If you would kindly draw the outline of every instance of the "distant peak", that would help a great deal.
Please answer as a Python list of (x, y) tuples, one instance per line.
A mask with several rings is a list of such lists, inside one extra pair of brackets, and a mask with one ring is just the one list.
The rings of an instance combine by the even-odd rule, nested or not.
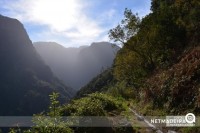
[(105, 44), (112, 44), (108, 42), (103, 41), (101, 42), (94, 42), (90, 45), (94, 45)]
[(119, 49), (121, 48), (117, 45), (109, 42), (93, 42), (91, 45), (91, 47), (101, 47), (99, 46), (103, 47), (106, 46), (107, 47), (111, 47)]
[(63, 45), (59, 44), (56, 42), (50, 42), (38, 41), (40, 42), (36, 42), (32, 43), (36, 46), (36, 45), (39, 46), (49, 46), (54, 47), (65, 48)]

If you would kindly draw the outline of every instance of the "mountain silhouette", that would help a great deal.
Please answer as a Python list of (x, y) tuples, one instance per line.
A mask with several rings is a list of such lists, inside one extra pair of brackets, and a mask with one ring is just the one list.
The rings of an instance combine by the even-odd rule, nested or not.
[(37, 51), (44, 60), (47, 65), (49, 65), (52, 70), (56, 76), (60, 78), (64, 83), (70, 86), (76, 90), (78, 90), (89, 82), (96, 76), (102, 72), (106, 69), (111, 67), (114, 59), (118, 50), (120, 49), (117, 45), (106, 42), (103, 42), (93, 43), (89, 46), (82, 46), (78, 48), (66, 48), (59, 44), (54, 42), (37, 42), (33, 44)]
[(54, 76), (50, 69), (43, 61), (33, 46), (31, 41), (26, 31), (23, 26), (18, 20), (2, 16), (0, 16), (0, 59), (1, 63), (0, 68), (0, 115), (30, 115), (34, 113), (38, 113), (46, 109), (49, 103), (49, 95), (53, 92), (59, 92), (61, 96), (61, 100), (64, 102), (68, 101), (73, 95), (74, 93), (72, 89), (66, 86)]

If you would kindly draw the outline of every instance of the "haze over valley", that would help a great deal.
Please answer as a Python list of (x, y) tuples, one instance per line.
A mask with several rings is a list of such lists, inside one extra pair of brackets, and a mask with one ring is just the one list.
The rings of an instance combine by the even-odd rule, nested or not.
[(200, 133), (200, 125), (199, 121), (200, 111), (200, 43), (200, 0), (101, 0), (0, 0), (0, 45), (0, 133), (147, 133)]
[(81, 87), (85, 85), (96, 76), (105, 70), (111, 67), (118, 50), (120, 49), (117, 45), (106, 42), (92, 43), (91, 46), (82, 46), (78, 48), (66, 48), (56, 43), (46, 42), (38, 42), (33, 45), (23, 25), (18, 20), (0, 15), (0, 57), (1, 61), (0, 72), (0, 98), (1, 96), (0, 105), (4, 107), (4, 108), (0, 110), (0, 115), (28, 115), (42, 111), (47, 108), (49, 101), (48, 96), (54, 92), (59, 92), (61, 102), (65, 103), (69, 101)]
[(51, 42), (37, 42), (33, 44), (37, 51), (45, 62), (52, 70), (57, 77), (63, 81), (66, 85), (70, 86), (76, 90), (77, 91), (78, 90), (85, 85), (96, 76), (105, 70), (111, 67), (113, 63), (115, 57), (117, 53), (120, 48), (117, 45), (106, 42), (93, 43), (89, 46), (82, 46), (78, 48), (66, 48), (59, 44)]

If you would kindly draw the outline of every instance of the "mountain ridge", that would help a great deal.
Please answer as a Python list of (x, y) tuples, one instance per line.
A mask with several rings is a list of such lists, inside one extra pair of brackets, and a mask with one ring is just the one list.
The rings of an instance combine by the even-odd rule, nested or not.
[(49, 101), (49, 94), (55, 91), (60, 93), (63, 102), (67, 102), (74, 94), (73, 90), (67, 87), (60, 81), (55, 77), (50, 69), (43, 61), (40, 56), (36, 51), (22, 23), (16, 19), (8, 18), (10, 17), (0, 16), (0, 58), (1, 62), (0, 71), (1, 75), (0, 76), (0, 106), (4, 108), (0, 110), (0, 115), (29, 115), (40, 112), (46, 109), (48, 105)]
[(99, 42), (93, 43), (89, 46), (82, 46), (78, 48), (66, 48), (59, 44), (56, 46), (54, 46), (58, 44), (54, 42), (37, 42), (33, 44), (37, 51), (43, 59), (44, 60), (46, 64), (48, 64), (54, 73), (58, 77), (67, 84), (71, 86), (77, 90), (83, 86), (104, 70), (101, 69), (105, 69), (110, 68), (112, 64), (114, 59), (117, 52), (120, 48), (117, 45), (106, 42)]

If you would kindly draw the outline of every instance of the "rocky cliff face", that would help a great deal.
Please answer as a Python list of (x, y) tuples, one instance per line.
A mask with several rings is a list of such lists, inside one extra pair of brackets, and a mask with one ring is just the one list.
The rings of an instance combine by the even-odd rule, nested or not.
[(0, 115), (28, 115), (39, 112), (45, 109), (48, 105), (48, 96), (51, 92), (55, 91), (60, 92), (63, 101), (67, 101), (73, 95), (73, 91), (69, 88), (68, 88), (56, 78), (54, 76), (49, 67), (45, 64), (37, 53), (22, 24), (18, 20), (9, 18), (8, 17), (0, 16), (0, 63), (1, 61), (0, 70), (0, 105), (1, 109), (0, 111)]

